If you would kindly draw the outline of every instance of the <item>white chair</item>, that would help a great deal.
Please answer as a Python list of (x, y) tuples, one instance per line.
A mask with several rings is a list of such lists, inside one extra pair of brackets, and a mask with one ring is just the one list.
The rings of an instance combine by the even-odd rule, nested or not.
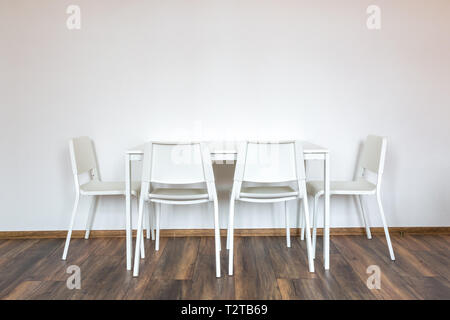
[[(330, 186), (330, 195), (351, 195), (356, 197), (360, 207), (366, 231), (367, 238), (371, 239), (370, 227), (363, 206), (361, 197), (364, 195), (376, 195), (378, 205), (381, 218), (383, 225), (391, 260), (395, 260), (394, 254), (385, 217), (380, 195), (381, 181), (384, 168), (387, 140), (385, 137), (369, 135), (365, 141), (356, 174), (356, 180), (350, 181), (331, 181)], [(313, 225), (313, 248), (315, 257), (315, 250), (317, 231), (317, 212), (318, 200), (324, 193), (322, 181), (309, 181), (307, 184), (308, 193), (314, 196)], [(373, 183), (368, 180), (369, 172), (376, 175), (376, 181)]]
[[(88, 215), (85, 234), (85, 239), (89, 239), (89, 236), (98, 202), (98, 196), (116, 195), (125, 195), (125, 182), (107, 182), (101, 181), (98, 170), (97, 160), (92, 141), (87, 136), (70, 139), (69, 144), (71, 160), (76, 192), (75, 201), (66, 240), (62, 259), (66, 260), (74, 223), (80, 198), (80, 196), (92, 196), (93, 200)], [(131, 187), (132, 195), (137, 197), (139, 194), (140, 184), (134, 181)], [(88, 174), (88, 183), (80, 184), (79, 179), (79, 175)]]
[[(303, 200), (306, 225), (309, 226), (309, 213), (307, 199), (303, 150), (301, 143), (297, 141), (288, 141), (284, 142), (242, 142), (239, 147), (230, 204), (227, 245), (229, 252), (229, 275), (233, 275), (234, 227), (235, 201), (262, 203), (284, 202), (285, 212), (286, 234), (287, 247), (290, 247), (290, 233), (288, 215), (285, 202), (292, 200)], [(311, 237), (309, 227), (307, 231), (307, 247), (309, 267), (309, 272), (314, 272), (314, 263), (312, 254)], [(297, 207), (300, 209), (300, 202)]]
[[(158, 142), (151, 142), (146, 145), (144, 154), (141, 191), (139, 202), (139, 212), (137, 238), (141, 237), (143, 230), (143, 210), (144, 202), (154, 202), (156, 209), (156, 233), (155, 250), (159, 250), (160, 224), (161, 204), (180, 205), (207, 203), (213, 202), (214, 208), (215, 245), (216, 261), (216, 276), (220, 278), (220, 242), (218, 208), (218, 203), (210, 152), (205, 144), (193, 142), (180, 143)], [(136, 244), (133, 276), (138, 276), (139, 270), (139, 252), (141, 243)]]

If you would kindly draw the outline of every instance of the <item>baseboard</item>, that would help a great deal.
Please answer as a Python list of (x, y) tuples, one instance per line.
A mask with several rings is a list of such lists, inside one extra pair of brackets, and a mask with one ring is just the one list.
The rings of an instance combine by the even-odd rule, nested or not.
[[(0, 239), (24, 239), (65, 238), (68, 231), (0, 231)], [(391, 235), (396, 235), (414, 234), (418, 235), (443, 234), (450, 234), (450, 227), (390, 227), (389, 231)], [(162, 229), (160, 232), (161, 237), (176, 237), (199, 236), (214, 236), (214, 229)], [(263, 229), (234, 229), (235, 236), (285, 236), (285, 228), (265, 228)], [(90, 238), (121, 237), (125, 237), (125, 230), (92, 230), (90, 234)], [(334, 236), (343, 235), (365, 235), (365, 228), (330, 228), (330, 235)], [(72, 234), (72, 238), (84, 238), (85, 230), (74, 230)], [(375, 227), (370, 229), (372, 234), (384, 234), (383, 228), (379, 227)], [(300, 229), (296, 228), (291, 228), (291, 235), (296, 236), (300, 235)], [(221, 229), (221, 235), (226, 237), (226, 229)], [(322, 235), (324, 229), (318, 228), (318, 235)], [(135, 229), (132, 234), (135, 235)]]

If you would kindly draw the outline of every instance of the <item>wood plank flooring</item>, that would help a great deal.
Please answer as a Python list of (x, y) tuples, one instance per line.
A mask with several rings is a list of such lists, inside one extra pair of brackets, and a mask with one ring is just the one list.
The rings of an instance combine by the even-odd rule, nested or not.
[[(292, 237), (292, 248), (286, 248), (285, 237), (235, 237), (235, 276), (227, 276), (227, 253), (224, 237), (222, 241), (222, 278), (215, 278), (214, 237), (191, 237), (161, 238), (159, 252), (154, 251), (154, 242), (146, 240), (146, 258), (140, 261), (140, 277), (133, 278), (131, 272), (125, 270), (125, 240), (121, 238), (74, 239), (71, 243), (67, 262), (61, 260), (64, 239), (0, 240), (0, 299), (450, 299), (450, 235), (408, 235), (391, 237), (397, 260), (390, 261), (384, 237), (375, 235), (371, 241), (362, 236), (335, 236), (331, 238), (331, 270), (326, 272), (323, 268), (321, 239), (319, 238), (315, 264), (316, 273), (309, 273), (307, 266), (306, 244), (297, 237)], [(369, 290), (366, 283), (368, 276), (366, 270), (369, 265), (379, 265), (381, 272), (381, 290)], [(78, 265), (81, 271), (81, 289), (69, 290), (65, 283), (70, 275), (65, 272), (69, 265)]]

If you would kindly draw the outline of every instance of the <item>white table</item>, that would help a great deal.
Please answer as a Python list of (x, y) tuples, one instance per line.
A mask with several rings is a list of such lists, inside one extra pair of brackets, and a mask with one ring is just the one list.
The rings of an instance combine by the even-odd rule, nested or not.
[[(329, 270), (329, 244), (330, 238), (329, 234), (330, 220), (330, 198), (329, 194), (330, 180), (329, 157), (328, 149), (316, 145), (308, 142), (303, 142), (304, 154), (305, 160), (322, 160), (324, 163), (324, 225), (323, 248), (323, 257), (325, 270)], [(132, 226), (131, 203), (131, 190), (130, 186), (131, 178), (131, 165), (132, 161), (142, 161), (144, 152), (144, 145), (140, 145), (127, 151), (125, 155), (125, 170), (126, 192), (126, 246), (127, 270), (131, 270), (132, 266)], [(211, 154), (212, 161), (220, 164), (233, 163), (237, 157), (237, 153), (236, 142), (221, 142), (217, 141), (208, 143)]]

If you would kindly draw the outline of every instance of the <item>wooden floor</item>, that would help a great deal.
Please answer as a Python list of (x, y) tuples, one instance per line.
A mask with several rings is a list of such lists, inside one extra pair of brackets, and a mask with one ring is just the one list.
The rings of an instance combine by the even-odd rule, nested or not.
[[(235, 241), (235, 274), (232, 278), (227, 275), (227, 250), (222, 250), (222, 278), (216, 279), (214, 269), (214, 237), (161, 238), (160, 251), (155, 253), (153, 243), (146, 239), (146, 260), (141, 260), (140, 277), (135, 279), (125, 268), (125, 240), (121, 238), (72, 239), (67, 261), (61, 261), (63, 239), (19, 240), (0, 240), (0, 299), (7, 299), (450, 299), (450, 235), (409, 235), (402, 237), (394, 236), (392, 240), (397, 259), (394, 263), (390, 261), (384, 237), (375, 236), (371, 241), (362, 236), (333, 236), (331, 244), (331, 270), (326, 272), (323, 268), (321, 241), (319, 241), (315, 273), (309, 273), (307, 267), (306, 245), (296, 237), (292, 239), (292, 248), (286, 248), (284, 237), (237, 237)], [(367, 277), (366, 270), (369, 265), (379, 265), (382, 275), (381, 290), (369, 290), (366, 285)], [(81, 270), (81, 289), (69, 290), (66, 286), (67, 275), (66, 268), (70, 265), (78, 265)]]

